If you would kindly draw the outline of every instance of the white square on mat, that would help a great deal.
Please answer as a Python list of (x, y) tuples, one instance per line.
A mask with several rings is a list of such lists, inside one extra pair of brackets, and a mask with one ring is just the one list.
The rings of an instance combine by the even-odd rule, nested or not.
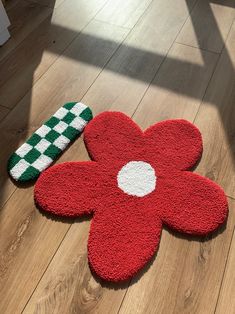
[(22, 158), (31, 150), (32, 150), (33, 147), (29, 144), (28, 143), (24, 143), (23, 145), (16, 150), (16, 154), (20, 156)]
[(61, 108), (58, 110), (56, 112), (53, 116), (59, 119), (63, 119), (69, 111), (70, 110), (66, 110), (68, 109), (61, 107), (63, 108)]
[(26, 160), (22, 159), (10, 170), (11, 175), (15, 178), (19, 178), (25, 171), (30, 165)]
[(53, 161), (50, 157), (47, 156), (42, 154), (42, 155), (38, 156), (40, 157), (32, 163), (32, 166), (41, 172), (42, 171), (46, 169)]
[(35, 146), (35, 150), (36, 148), (40, 153), (44, 153), (46, 150), (51, 144), (50, 142), (43, 138), (44, 139), (41, 139), (39, 143)]
[(45, 125), (42, 125), (35, 133), (42, 137), (45, 137), (51, 130), (51, 128)]
[(61, 121), (55, 126), (54, 126), (53, 130), (54, 130), (59, 133), (62, 134), (68, 126), (68, 124), (62, 121)]
[(87, 107), (87, 106), (81, 103), (78, 103), (74, 105), (74, 107), (69, 111), (72, 113), (76, 115), (77, 116), (79, 116)]
[(82, 131), (85, 126), (87, 122), (83, 119), (81, 117), (77, 117), (70, 123), (70, 127), (71, 126), (76, 129), (80, 131)]
[(60, 135), (53, 143), (53, 145), (57, 146), (58, 148), (62, 150), (65, 149), (65, 148), (70, 141), (68, 138), (62, 135)]

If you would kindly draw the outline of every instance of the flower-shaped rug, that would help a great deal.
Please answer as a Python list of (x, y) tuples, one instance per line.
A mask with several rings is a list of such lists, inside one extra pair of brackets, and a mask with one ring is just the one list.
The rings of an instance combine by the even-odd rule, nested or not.
[(130, 118), (120, 112), (104, 112), (92, 120), (85, 129), (84, 140), (88, 151), (93, 161), (77, 162), (67, 162), (52, 167), (40, 175), (35, 187), (35, 201), (40, 208), (55, 215), (75, 217), (91, 213), (93, 214), (88, 243), (88, 258), (92, 270), (102, 278), (109, 281), (121, 281), (133, 277), (151, 258), (157, 250), (159, 245), (162, 227), (164, 225), (183, 233), (197, 235), (205, 235), (215, 230), (225, 221), (228, 213), (228, 206), (226, 197), (223, 191), (219, 186), (208, 179), (188, 171), (199, 161), (202, 151), (202, 141), (200, 131), (192, 124), (184, 120), (168, 120), (153, 125), (143, 132)]

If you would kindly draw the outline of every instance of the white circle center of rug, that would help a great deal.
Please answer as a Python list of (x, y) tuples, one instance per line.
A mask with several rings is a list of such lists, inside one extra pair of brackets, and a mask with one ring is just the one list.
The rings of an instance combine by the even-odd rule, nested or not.
[(118, 174), (117, 179), (118, 183), (118, 187), (126, 193), (130, 195), (139, 196), (137, 197), (142, 197), (154, 191), (156, 184), (157, 176), (156, 178), (155, 172), (153, 168), (149, 163), (141, 161), (130, 161), (126, 165), (122, 167)]

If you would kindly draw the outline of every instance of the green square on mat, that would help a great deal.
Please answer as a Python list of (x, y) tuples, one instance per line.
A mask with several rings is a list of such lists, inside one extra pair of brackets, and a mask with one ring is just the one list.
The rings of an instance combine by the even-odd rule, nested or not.
[(63, 121), (67, 123), (68, 124), (70, 124), (75, 118), (76, 117), (73, 113), (69, 112), (68, 112), (62, 120)]
[(12, 169), (22, 158), (18, 155), (15, 153), (13, 153), (8, 162), (8, 169)]
[(63, 107), (67, 109), (67, 110), (71, 110), (77, 102), (68, 102), (70, 103), (66, 103)]
[(64, 135), (66, 137), (71, 140), (75, 138), (74, 137), (78, 135), (80, 132), (76, 129), (70, 126), (61, 134)]
[(51, 130), (47, 135), (46, 133), (45, 140), (46, 138), (49, 142), (53, 143), (60, 135), (59, 133), (54, 130)]
[(49, 157), (54, 160), (62, 151), (62, 150), (52, 144), (46, 149), (45, 153), (44, 151), (44, 155), (45, 155)]
[(86, 109), (81, 112), (80, 117), (86, 121), (90, 121), (93, 117), (92, 115), (92, 111), (90, 110), (91, 109), (87, 107)]
[(22, 181), (27, 181), (36, 177), (39, 176), (40, 172), (40, 171), (35, 168), (31, 166), (29, 166), (26, 170), (20, 177), (19, 179)]
[(27, 143), (31, 145), (32, 146), (36, 146), (41, 140), (42, 139), (38, 134), (34, 133), (27, 141)]
[(53, 116), (44, 124), (47, 126), (51, 128), (52, 128), (57, 125), (60, 121), (61, 120)]
[(37, 149), (33, 148), (24, 156), (24, 159), (31, 164), (36, 160), (38, 159), (38, 158), (41, 154)]

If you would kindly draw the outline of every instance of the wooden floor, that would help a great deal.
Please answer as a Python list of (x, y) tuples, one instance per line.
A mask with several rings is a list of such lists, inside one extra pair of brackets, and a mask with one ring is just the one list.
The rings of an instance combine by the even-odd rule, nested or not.
[[(0, 314), (30, 313), (61, 314), (99, 313), (142, 314), (154, 313), (225, 314), (235, 313), (235, 87), (235, 0), (56, 0), (8, 0), (7, 9), (12, 24), (11, 29), (12, 38), (0, 51), (0, 205)], [(184, 118), (195, 123), (201, 131), (204, 139), (204, 153), (196, 172), (213, 180), (223, 187), (229, 200), (230, 210), (227, 226), (213, 235), (200, 240), (163, 231), (160, 248), (156, 258), (135, 278), (126, 284), (116, 285), (100, 282), (90, 274), (87, 259), (87, 240), (90, 224), (89, 220), (69, 222), (49, 219), (41, 214), (35, 207), (33, 197), (33, 186), (15, 186), (6, 174), (6, 162), (12, 152), (65, 102), (71, 100), (80, 100), (92, 107), (94, 114), (107, 110), (119, 110), (132, 117), (143, 129), (155, 122), (170, 118)], [(58, 161), (86, 160), (88, 156), (81, 137), (66, 152)]]

